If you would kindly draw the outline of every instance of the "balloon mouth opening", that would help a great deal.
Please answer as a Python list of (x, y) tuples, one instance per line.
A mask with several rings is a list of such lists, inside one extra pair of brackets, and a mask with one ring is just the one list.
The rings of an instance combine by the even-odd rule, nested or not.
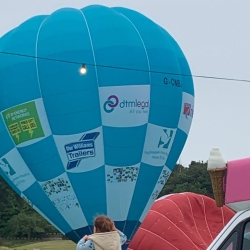
[(85, 75), (87, 73), (87, 69), (85, 64), (82, 64), (80, 69), (79, 70), (80, 74)]

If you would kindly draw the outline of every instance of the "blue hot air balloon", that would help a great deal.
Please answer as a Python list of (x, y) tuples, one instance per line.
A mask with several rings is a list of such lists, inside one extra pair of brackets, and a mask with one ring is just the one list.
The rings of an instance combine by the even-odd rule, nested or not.
[(0, 39), (0, 174), (14, 190), (60, 231), (76, 242), (84, 235), (92, 233), (93, 217), (98, 214), (108, 214), (116, 223), (117, 227), (131, 239), (171, 173), (186, 141), (192, 120), (194, 105), (194, 92), (193, 83), (187, 60), (175, 40), (161, 27), (140, 13), (124, 8), (110, 8), (98, 5), (94, 5), (81, 9), (65, 8), (57, 11), (50, 15), (35, 16), (9, 32)]

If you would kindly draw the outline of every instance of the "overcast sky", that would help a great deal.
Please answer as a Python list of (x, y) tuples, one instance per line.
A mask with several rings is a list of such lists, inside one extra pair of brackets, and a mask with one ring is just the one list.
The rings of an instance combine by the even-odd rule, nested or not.
[[(49, 14), (61, 7), (71, 7), (82, 8), (91, 4), (100, 4), (108, 6), (122, 6), (136, 10), (147, 16), (167, 30), (175, 39), (181, 47), (189, 63), (193, 75), (198, 75), (245, 79), (250, 80), (250, 34), (249, 30), (250, 18), (250, 0), (211, 0), (207, 1), (195, 0), (156, 0), (152, 1), (146, 0), (101, 0), (97, 1), (87, 0), (0, 0), (0, 37), (10, 30), (34, 15)], [(226, 161), (250, 156), (250, 83), (231, 81), (194, 78), (195, 90), (195, 110), (193, 122), (187, 142), (180, 157), (180, 162), (187, 167), (192, 160), (199, 161), (207, 161), (211, 147), (219, 147)]]

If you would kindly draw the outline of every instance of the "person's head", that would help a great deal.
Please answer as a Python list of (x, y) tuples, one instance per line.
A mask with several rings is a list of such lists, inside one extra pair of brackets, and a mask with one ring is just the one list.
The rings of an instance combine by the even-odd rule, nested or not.
[(99, 216), (95, 218), (94, 223), (94, 232), (97, 233), (110, 232), (115, 230), (114, 227), (114, 223), (111, 219), (106, 216), (102, 216), (104, 215), (100, 216)]

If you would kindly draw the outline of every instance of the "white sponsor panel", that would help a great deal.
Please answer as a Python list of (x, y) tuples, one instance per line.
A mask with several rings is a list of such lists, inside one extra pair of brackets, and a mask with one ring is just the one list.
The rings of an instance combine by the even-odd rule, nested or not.
[(154, 166), (163, 166), (165, 163), (167, 159), (174, 140), (176, 132), (176, 130), (177, 129), (161, 127), (153, 124), (148, 123), (147, 131), (142, 158), (142, 162)]
[(146, 124), (148, 121), (150, 102), (150, 85), (133, 85), (129, 86), (123, 86), (101, 87), (99, 89), (100, 102), (102, 118), (102, 123), (104, 126), (121, 127), (127, 127), (140, 126)]
[(136, 165), (124, 167), (105, 166), (106, 180), (106, 184), (107, 206), (107, 214), (112, 215), (112, 219), (116, 221), (123, 221), (127, 219), (128, 214), (132, 199), (134, 192), (134, 190), (138, 176), (140, 164), (136, 164)]
[(167, 166), (164, 166), (164, 167), (154, 189), (146, 206), (139, 220), (141, 222), (143, 221), (151, 207), (154, 202), (157, 198), (172, 172)]
[(61, 214), (72, 228), (74, 230), (88, 225), (79, 202), (73, 189), (66, 173), (61, 175), (48, 181), (42, 182), (38, 182), (46, 194)]
[(59, 231), (63, 234), (66, 234), (50, 220), (39, 208), (32, 204), (32, 203), (22, 192), (21, 194), (21, 198), (22, 198), (35, 210), (44, 218)]
[(3, 171), (19, 190), (22, 192), (29, 188), (32, 184), (36, 181), (33, 175), (30, 171), (28, 167), (20, 155), (17, 149), (15, 148), (8, 152), (7, 154), (0, 158), (0, 167)]
[(79, 134), (69, 135), (55, 135), (53, 136), (57, 146), (58, 150), (66, 171), (74, 173), (84, 172), (93, 170), (100, 167), (104, 165), (104, 154), (103, 137), (102, 126), (93, 130), (85, 132)]
[(178, 128), (185, 132), (187, 134), (188, 134), (190, 129), (193, 117), (194, 109), (194, 97), (191, 95), (185, 92), (183, 92), (182, 97), (182, 104), (180, 117), (179, 121)]

